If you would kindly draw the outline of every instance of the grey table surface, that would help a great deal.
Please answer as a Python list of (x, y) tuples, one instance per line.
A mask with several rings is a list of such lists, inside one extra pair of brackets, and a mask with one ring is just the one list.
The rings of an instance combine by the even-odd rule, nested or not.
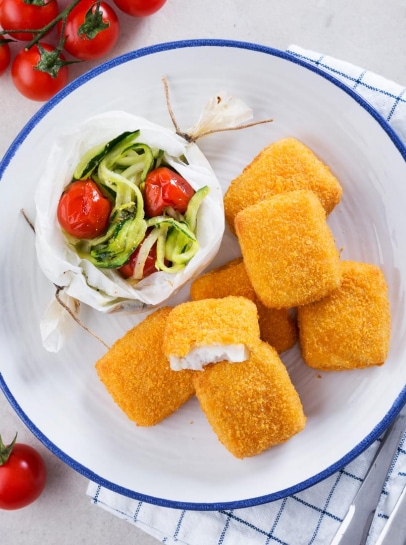
[[(284, 50), (292, 43), (343, 59), (378, 73), (406, 86), (406, 69), (404, 41), (404, 29), (406, 18), (406, 0), (315, 0), (221, 0), (167, 0), (165, 6), (153, 16), (143, 19), (135, 19), (120, 13), (121, 35), (114, 51), (104, 60), (129, 51), (162, 42), (199, 38), (220, 38), (253, 42)], [(17, 430), (20, 441), (33, 445), (42, 453), (48, 468), (48, 482), (42, 497), (29, 507), (16, 511), (0, 511), (0, 524), (1, 542), (10, 545), (54, 545), (96, 543), (100, 545), (114, 544), (153, 545), (159, 542), (133, 526), (94, 506), (86, 495), (87, 480), (50, 453), (23, 424), (0, 391), (0, 433), (9, 441)], [(15, 91), (9, 72), (0, 78), (0, 158), (4, 154), (15, 137), (41, 104), (27, 100)], [(71, 80), (99, 63), (96, 61), (72, 66)]]

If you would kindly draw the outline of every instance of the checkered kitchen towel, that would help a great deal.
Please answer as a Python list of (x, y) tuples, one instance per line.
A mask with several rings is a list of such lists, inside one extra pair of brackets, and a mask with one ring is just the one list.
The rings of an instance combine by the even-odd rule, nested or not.
[[(185, 511), (155, 506), (127, 498), (105, 489), (94, 483), (90, 483), (87, 492), (95, 504), (134, 524), (163, 543), (173, 545), (180, 543), (191, 545), (328, 545), (335, 534), (370, 465), (378, 445), (378, 440), (360, 456), (344, 468), (313, 487), (281, 500), (263, 505), (242, 509), (207, 512)], [(379, 111), (406, 144), (406, 89), (373, 73), (330, 57), (291, 45), (288, 51), (297, 58), (319, 67), (343, 82), (358, 93)], [(406, 437), (400, 444), (388, 478), (384, 486), (367, 545), (374, 544), (406, 483)]]

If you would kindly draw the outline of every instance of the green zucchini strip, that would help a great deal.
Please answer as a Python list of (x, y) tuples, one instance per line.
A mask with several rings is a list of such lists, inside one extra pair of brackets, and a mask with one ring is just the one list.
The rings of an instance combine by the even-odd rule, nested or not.
[[(177, 225), (172, 226), (168, 233), (165, 250), (165, 256), (167, 260), (177, 265), (186, 265), (192, 259), (199, 249), (199, 245), (195, 237), (192, 240), (190, 233), (186, 233), (184, 227), (185, 223), (182, 221), (183, 228), (180, 229)], [(205, 186), (197, 191), (190, 200), (188, 206), (185, 216), (186, 224), (191, 232), (195, 235), (197, 222), (197, 216), (200, 205), (209, 192), (209, 187)]]
[(169, 234), (168, 233), (165, 250), (165, 256), (167, 260), (179, 265), (185, 266), (197, 252), (199, 248), (199, 244), (196, 239), (195, 241), (188, 239), (183, 232), (182, 232), (173, 228)]
[(98, 177), (101, 184), (115, 191), (116, 193), (116, 206), (119, 207), (123, 204), (133, 201), (137, 201), (137, 209), (139, 212), (139, 216), (144, 209), (142, 193), (136, 184), (133, 183), (120, 174), (110, 169), (106, 160), (104, 159), (100, 164), (98, 170)]
[(190, 229), (195, 233), (197, 224), (197, 216), (199, 208), (203, 200), (208, 194), (210, 192), (210, 188), (207, 186), (203, 186), (205, 187), (199, 189), (192, 197), (189, 202), (185, 215), (185, 219)]
[[(146, 231), (146, 221), (137, 217), (137, 212), (135, 203), (126, 203), (113, 212), (108, 230), (103, 241), (92, 245), (89, 253), (82, 253), (78, 247), (78, 252), (80, 256), (87, 259), (100, 268), (117, 268), (126, 263), (131, 255), (142, 241), (144, 239)], [(95, 240), (86, 242), (94, 242)]]
[(145, 156), (144, 163), (144, 168), (141, 175), (141, 182), (144, 182), (149, 171), (153, 168), (154, 164), (154, 156), (152, 151), (150, 147), (145, 144), (137, 143), (131, 148), (138, 152), (138, 150), (143, 152), (144, 158)]
[(134, 163), (133, 163), (124, 170), (121, 173), (121, 175), (134, 183), (136, 183), (137, 179), (137, 175), (141, 174), (142, 171), (143, 173), (144, 167), (144, 163), (143, 161), (139, 161)]
[(161, 216), (157, 216), (147, 220), (147, 227), (173, 227), (177, 229), (186, 235), (186, 237), (193, 241), (197, 241), (196, 240), (195, 234), (191, 231), (186, 223), (178, 221), (170, 217)]
[[(171, 269), (171, 272), (174, 272), (176, 266), (176, 271), (184, 267), (197, 252), (199, 248), (199, 244), (194, 234), (185, 222), (181, 222), (169, 217), (158, 216), (147, 220), (147, 227), (153, 226), (168, 227), (165, 237), (165, 245), (163, 251), (163, 257), (159, 262), (159, 267), (163, 270)], [(176, 265), (175, 266), (162, 268), (165, 258)], [(157, 250), (162, 241), (162, 238), (158, 240)]]
[(115, 163), (119, 168), (127, 167), (135, 164), (140, 163), (140, 164), (144, 162), (144, 158), (133, 150), (130, 150), (130, 151), (116, 160)]
[(170, 273), (176, 273), (181, 271), (186, 265), (175, 265), (168, 267), (165, 263), (165, 252), (167, 233), (168, 227), (164, 226), (160, 229), (160, 233), (157, 240), (157, 254), (156, 267), (160, 270)]
[(94, 147), (83, 155), (73, 174), (73, 180), (79, 180), (88, 178), (99, 164), (111, 151), (113, 149), (121, 143), (127, 147), (129, 142), (134, 140), (140, 135), (140, 131), (131, 131), (133, 132), (127, 131), (120, 134), (120, 135), (103, 145)]

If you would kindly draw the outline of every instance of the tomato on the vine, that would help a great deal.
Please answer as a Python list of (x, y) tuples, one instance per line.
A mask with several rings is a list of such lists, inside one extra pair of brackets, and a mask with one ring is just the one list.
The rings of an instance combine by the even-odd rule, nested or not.
[[(67, 18), (64, 34), (67, 38), (63, 48), (73, 56), (82, 60), (93, 60), (98, 59), (106, 55), (115, 45), (119, 36), (119, 20), (114, 10), (105, 2), (100, 2), (100, 9), (101, 17), (97, 18), (95, 14), (97, 4), (97, 0), (82, 0), (70, 13)], [(58, 29), (60, 35), (62, 31), (62, 22), (58, 22)], [(87, 16), (90, 9), (91, 13)]]
[(46, 477), (47, 473), (44, 461), (40, 454), (31, 446), (15, 442), (16, 436), (11, 444), (7, 448), (3, 443), (0, 435), (0, 509), (9, 510), (15, 510), (25, 507), (33, 502), (40, 496), (44, 489), (46, 482)]
[(0, 76), (4, 73), (8, 66), (10, 62), (10, 49), (8, 43), (0, 43)]
[(195, 191), (185, 179), (174, 171), (166, 167), (160, 167), (148, 173), (145, 182), (144, 192), (145, 210), (148, 217), (153, 217), (161, 215), (166, 207), (171, 207), (181, 213), (185, 213), (189, 202)]
[(157, 11), (165, 4), (166, 0), (114, 0), (114, 2), (119, 9), (128, 14), (132, 16), (138, 17), (142, 17), (150, 15)]
[[(44, 101), (48, 100), (65, 86), (68, 81), (68, 69), (66, 65), (60, 68), (55, 78), (50, 75), (51, 74), (35, 69), (41, 58), (41, 54), (37, 45), (35, 45), (27, 51), (24, 49), (19, 52), (13, 61), (11, 73), (13, 81), (15, 86), (21, 94), (30, 99), (38, 101)], [(42, 48), (47, 52), (52, 52), (56, 49), (49, 44), (41, 43)]]
[(95, 237), (104, 233), (107, 227), (111, 211), (111, 206), (110, 202), (101, 192), (95, 182), (91, 179), (74, 181), (69, 185), (60, 198), (57, 210), (57, 214), (58, 220), (62, 228), (69, 234), (77, 238), (86, 239), (96, 238)]
[[(24, 0), (2, 0), (0, 12), (0, 23), (3, 29), (8, 30), (40, 30), (54, 19), (58, 14), (58, 7), (57, 0), (44, 0), (44, 5), (36, 5), (24, 2)], [(13, 33), (9, 35), (16, 40), (29, 41), (35, 36), (31, 33), (25, 33)]]

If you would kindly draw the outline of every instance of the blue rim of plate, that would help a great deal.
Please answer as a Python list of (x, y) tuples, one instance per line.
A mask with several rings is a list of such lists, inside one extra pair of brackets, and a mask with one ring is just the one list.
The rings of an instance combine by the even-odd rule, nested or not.
[[(164, 507), (189, 510), (204, 511), (245, 508), (278, 500), (301, 491), (318, 483), (341, 469), (358, 456), (384, 432), (406, 403), (406, 384), (385, 416), (360, 443), (344, 456), (321, 472), (293, 486), (268, 495), (230, 502), (206, 503), (181, 502), (145, 495), (110, 482), (76, 461), (61, 450), (41, 432), (20, 407), (0, 372), (0, 388), (16, 413), (32, 433), (54, 454), (70, 467), (90, 480), (112, 491), (136, 500)], [(40, 108), (23, 128), (12, 143), (0, 163), (0, 181), (8, 165), (18, 149), (34, 127), (61, 101), (76, 89), (100, 74), (116, 66), (135, 59), (169, 50), (198, 47), (225, 47), (249, 50), (270, 55), (304, 67), (332, 83), (351, 97), (375, 119), (387, 134), (406, 163), (406, 148), (400, 139), (387, 122), (372, 106), (343, 83), (324, 71), (292, 54), (272, 48), (253, 43), (218, 39), (201, 39), (170, 42), (154, 45), (124, 54), (108, 61), (80, 76), (69, 84)]]

